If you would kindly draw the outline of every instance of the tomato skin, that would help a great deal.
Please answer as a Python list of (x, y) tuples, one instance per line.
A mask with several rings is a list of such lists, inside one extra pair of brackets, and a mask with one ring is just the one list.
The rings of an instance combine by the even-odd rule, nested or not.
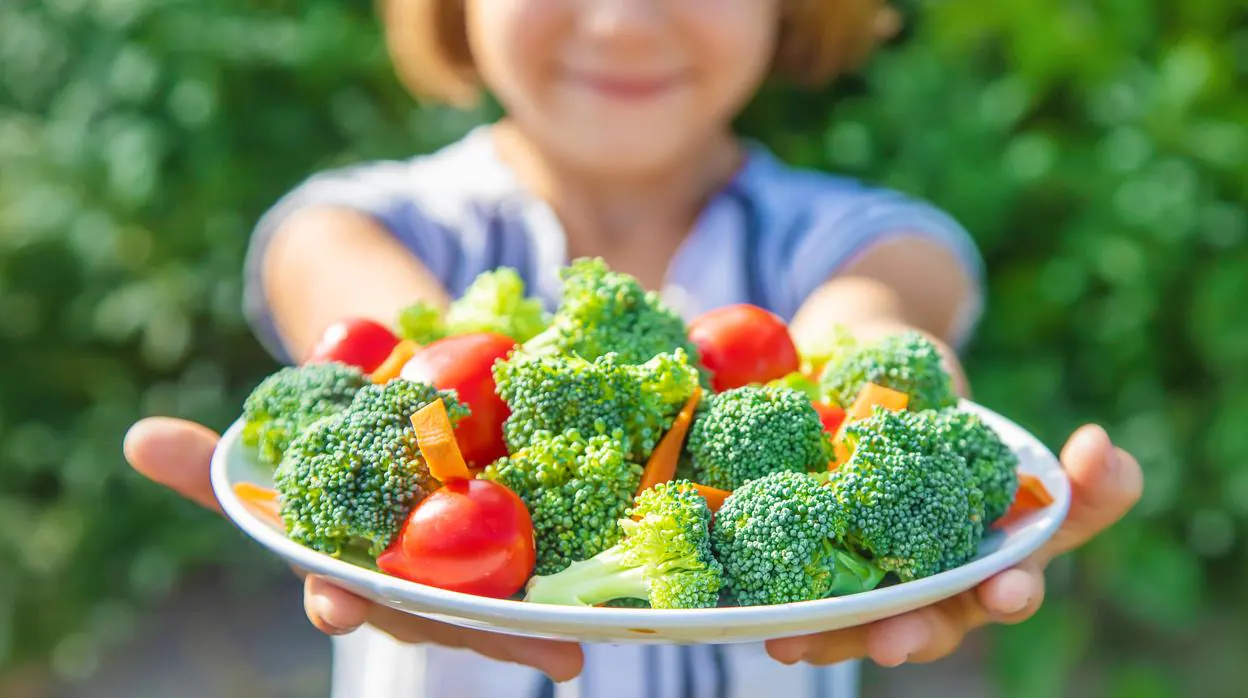
[(535, 563), (535, 546), (531, 516), (519, 496), (503, 485), (491, 481), (457, 479), (446, 483), (419, 503), (412, 511), (396, 539), (377, 560), (379, 568), (390, 575), (441, 589), (492, 598), (507, 598), (521, 590), (531, 576)]
[(699, 350), (704, 365), (713, 373), (712, 386), (716, 392), (752, 384), (763, 384), (783, 377), (800, 369), (800, 357), (784, 321), (773, 313), (749, 304), (738, 304), (709, 311), (693, 321), (689, 329), (689, 337)]
[(818, 401), (812, 403), (816, 411), (819, 415), (825, 431), (830, 434), (836, 434), (846, 417), (846, 411), (842, 408)]
[(354, 366), (367, 373), (374, 372), (388, 357), (400, 340), (388, 328), (376, 322), (362, 318), (348, 318), (332, 324), (327, 328), (305, 362), (309, 364), (335, 361)]
[(475, 333), (449, 337), (433, 342), (417, 352), (402, 369), (401, 377), (408, 380), (424, 382), (444, 390), (456, 390), (458, 399), (469, 406), (472, 414), (455, 427), (456, 440), (469, 467), (482, 468), (507, 454), (501, 426), (510, 414), (509, 408), (497, 394), (492, 369), (495, 362), (507, 356), (517, 343), (509, 337), (492, 333)]

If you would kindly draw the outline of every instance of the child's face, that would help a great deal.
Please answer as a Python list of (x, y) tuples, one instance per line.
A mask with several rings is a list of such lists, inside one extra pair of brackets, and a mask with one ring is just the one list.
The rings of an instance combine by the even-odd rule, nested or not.
[(674, 164), (726, 128), (763, 79), (771, 62), (781, 0), (466, 0), (472, 53), (483, 80), (529, 137), (560, 159), (601, 172), (640, 173)]

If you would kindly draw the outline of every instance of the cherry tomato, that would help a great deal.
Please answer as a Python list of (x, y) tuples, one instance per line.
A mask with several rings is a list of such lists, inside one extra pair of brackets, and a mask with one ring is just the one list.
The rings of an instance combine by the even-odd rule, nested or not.
[(535, 563), (535, 545), (531, 516), (519, 496), (505, 486), (491, 481), (457, 479), (446, 483), (423, 500), (414, 508), (394, 542), (377, 560), (378, 568), (391, 575), (441, 589), (494, 598), (507, 598), (521, 590), (531, 576)]
[(469, 467), (482, 468), (507, 454), (501, 426), (510, 414), (508, 407), (497, 394), (491, 368), (498, 359), (505, 358), (516, 345), (515, 340), (500, 334), (475, 333), (449, 337), (433, 342), (417, 352), (402, 370), (401, 377), (408, 380), (424, 382), (444, 390), (455, 390), (459, 399), (470, 407), (471, 415), (456, 425), (456, 440)]
[(783, 377), (801, 368), (799, 354), (784, 322), (776, 315), (756, 306), (740, 304), (709, 311), (690, 324), (689, 338), (698, 348), (704, 365), (713, 373), (712, 386), (718, 392), (752, 384), (763, 384)]
[(387, 328), (376, 322), (362, 318), (349, 318), (329, 325), (312, 351), (305, 363), (319, 363), (335, 361), (354, 366), (367, 373), (373, 372), (387, 359), (400, 340)]
[(846, 411), (842, 408), (818, 401), (812, 403), (816, 411), (819, 415), (825, 431), (830, 434), (836, 434), (839, 428), (846, 418)]

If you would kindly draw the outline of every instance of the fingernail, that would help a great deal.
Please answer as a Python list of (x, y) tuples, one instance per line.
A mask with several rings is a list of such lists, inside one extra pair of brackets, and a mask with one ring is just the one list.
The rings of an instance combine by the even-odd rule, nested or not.
[(1002, 610), (1006, 615), (1013, 615), (1021, 612), (1028, 607), (1031, 602), (1031, 595), (1021, 597), (1021, 602), (1006, 605)]

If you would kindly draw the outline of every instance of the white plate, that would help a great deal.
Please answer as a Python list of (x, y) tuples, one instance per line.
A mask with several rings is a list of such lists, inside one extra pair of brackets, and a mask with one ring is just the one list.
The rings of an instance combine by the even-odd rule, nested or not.
[(289, 540), (281, 529), (250, 512), (236, 496), (232, 486), (243, 481), (271, 488), (272, 476), (256, 463), (240, 440), (240, 424), (234, 424), (225, 434), (212, 460), (211, 483), (225, 513), (243, 532), (296, 567), (331, 579), (353, 592), (394, 609), (466, 627), (514, 635), (598, 643), (725, 643), (750, 642), (856, 626), (916, 609), (963, 592), (1024, 559), (1053, 535), (1066, 515), (1070, 502), (1070, 485), (1056, 458), (1045, 446), (1018, 425), (978, 405), (964, 402), (962, 408), (980, 414), (1020, 457), (1022, 470), (1040, 477), (1055, 501), (1002, 530), (992, 530), (985, 538), (978, 557), (964, 566), (927, 578), (845, 597), (781, 605), (690, 610), (669, 610), (565, 607), (485, 598), (437, 589), (371, 571), (317, 552)]

